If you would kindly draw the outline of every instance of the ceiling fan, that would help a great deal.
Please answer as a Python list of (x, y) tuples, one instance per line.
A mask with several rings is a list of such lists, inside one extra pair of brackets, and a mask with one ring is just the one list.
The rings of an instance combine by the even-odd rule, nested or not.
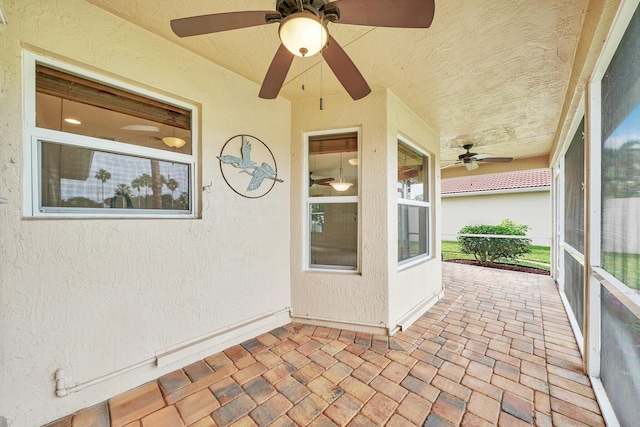
[(330, 182), (334, 181), (335, 179), (331, 177), (321, 178), (313, 178), (313, 172), (310, 172), (309, 181), (309, 187), (316, 185), (330, 186)]
[(513, 159), (513, 157), (499, 157), (484, 153), (485, 154), (472, 153), (470, 151), (474, 144), (466, 144), (462, 146), (467, 152), (458, 156), (458, 160), (452, 164), (446, 166), (441, 169), (453, 166), (459, 164), (464, 164), (467, 169), (471, 171), (476, 169), (479, 167), (478, 162), (497, 162), (502, 163), (511, 162)]
[(331, 69), (345, 89), (355, 101), (369, 94), (371, 90), (361, 73), (340, 45), (328, 32), (328, 23), (336, 23), (382, 27), (429, 28), (433, 19), (435, 7), (434, 0), (298, 0), (276, 0), (275, 11), (242, 11), (212, 14), (175, 19), (170, 22), (173, 32), (180, 37), (185, 37), (219, 32), (274, 23), (278, 22), (281, 44), (274, 57), (263, 81), (259, 97), (266, 99), (276, 98), (283, 84), (295, 56), (308, 57), (320, 52)]

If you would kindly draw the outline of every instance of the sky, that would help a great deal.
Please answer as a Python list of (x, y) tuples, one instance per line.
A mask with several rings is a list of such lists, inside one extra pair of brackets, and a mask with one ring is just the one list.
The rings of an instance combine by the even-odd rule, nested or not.
[(625, 118), (605, 141), (604, 148), (610, 148), (614, 149), (618, 148), (628, 141), (635, 140), (640, 141), (640, 104), (639, 102), (627, 117)]

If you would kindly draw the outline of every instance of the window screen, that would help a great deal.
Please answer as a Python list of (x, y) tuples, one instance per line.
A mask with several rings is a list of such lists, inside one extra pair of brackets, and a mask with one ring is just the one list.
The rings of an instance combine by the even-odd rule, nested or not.
[(637, 9), (602, 80), (602, 261), (602, 267), (630, 288), (638, 291), (640, 287), (640, 58), (640, 13)]
[(582, 254), (584, 254), (584, 118), (579, 126), (565, 155), (564, 183), (564, 231), (565, 241)]

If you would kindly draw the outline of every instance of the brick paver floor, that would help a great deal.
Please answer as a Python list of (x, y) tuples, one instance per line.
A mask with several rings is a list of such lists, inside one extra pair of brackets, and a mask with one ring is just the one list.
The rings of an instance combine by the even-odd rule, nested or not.
[(443, 268), (446, 296), (408, 329), (391, 337), (297, 324), (286, 325), (218, 353), (102, 403), (52, 423), (49, 427), (120, 426), (134, 427), (285, 426), (553, 426), (605, 426), (589, 381), (582, 371), (582, 360), (554, 282), (546, 276), (445, 263)]

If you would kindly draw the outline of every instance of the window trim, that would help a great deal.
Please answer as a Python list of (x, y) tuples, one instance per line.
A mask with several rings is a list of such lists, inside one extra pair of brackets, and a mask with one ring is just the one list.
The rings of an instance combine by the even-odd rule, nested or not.
[[(417, 264), (424, 262), (433, 258), (433, 245), (432, 241), (433, 225), (432, 220), (433, 216), (432, 209), (432, 196), (433, 192), (432, 182), (434, 178), (433, 172), (432, 155), (424, 149), (413, 143), (401, 135), (398, 135), (396, 139), (396, 150), (395, 148), (396, 158), (395, 166), (396, 174), (395, 181), (397, 184), (397, 175), (398, 157), (397, 159), (398, 145), (401, 143), (419, 152), (427, 158), (428, 170), (426, 176), (428, 181), (425, 184), (424, 189), (428, 196), (426, 201), (420, 201), (407, 199), (396, 196), (396, 217), (399, 205), (427, 207), (427, 217), (426, 221), (427, 231), (427, 252), (424, 254), (420, 254), (401, 261), (397, 261), (398, 270), (403, 270)], [(396, 245), (396, 254), (395, 259), (398, 260), (398, 245)], [(397, 216), (396, 225), (396, 230), (400, 220)]]
[[(200, 189), (197, 185), (199, 181), (199, 110), (197, 105), (134, 85), (130, 83), (54, 59), (28, 51), (23, 51), (23, 157), (24, 161), (22, 190), (23, 194), (22, 217), (26, 219), (35, 218), (136, 218), (140, 219), (163, 218), (198, 218)], [(72, 210), (62, 209), (58, 212), (42, 212), (40, 208), (41, 187), (39, 166), (40, 156), (40, 141), (49, 142), (114, 153), (178, 163), (189, 164), (190, 208), (186, 211), (156, 210), (106, 209), (76, 208)], [(80, 76), (85, 79), (95, 81), (155, 101), (167, 103), (191, 112), (192, 154), (177, 153), (165, 150), (139, 146), (131, 144), (36, 127), (36, 65), (42, 65)]]
[[(303, 184), (302, 186), (303, 195), (302, 199), (303, 205), (303, 243), (304, 247), (303, 258), (303, 271), (308, 272), (324, 272), (348, 274), (361, 274), (362, 238), (362, 226), (361, 179), (362, 175), (361, 160), (361, 128), (341, 128), (331, 130), (306, 132), (303, 134), (304, 154), (304, 176), (308, 177), (310, 169), (309, 160), (309, 139), (316, 136), (343, 134), (344, 133), (355, 133), (357, 138), (358, 178), (358, 194), (355, 196), (334, 196), (310, 197), (308, 186)], [(356, 268), (354, 269), (349, 266), (334, 266), (332, 265), (324, 267), (311, 264), (311, 204), (327, 204), (329, 203), (357, 203), (357, 209), (358, 220), (357, 229), (357, 243)], [(304, 184), (308, 180), (302, 180)]]

